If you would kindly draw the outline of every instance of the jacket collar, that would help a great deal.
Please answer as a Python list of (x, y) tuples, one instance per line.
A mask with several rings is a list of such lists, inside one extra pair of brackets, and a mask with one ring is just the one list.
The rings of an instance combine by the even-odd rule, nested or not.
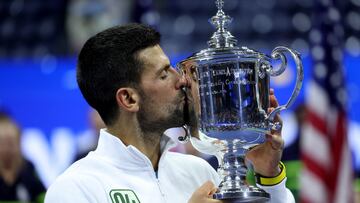
[[(99, 138), (98, 145), (94, 153), (94, 154), (99, 156), (103, 159), (110, 162), (118, 167), (122, 168), (138, 170), (140, 169), (143, 170), (149, 169), (154, 170), (151, 161), (140, 151), (135, 147), (131, 145), (126, 146), (119, 138), (113, 135), (106, 131), (106, 129), (101, 129)], [(164, 134), (161, 139), (160, 142), (161, 155), (160, 160), (161, 161), (168, 151), (168, 150), (173, 147), (177, 144), (168, 136)]]

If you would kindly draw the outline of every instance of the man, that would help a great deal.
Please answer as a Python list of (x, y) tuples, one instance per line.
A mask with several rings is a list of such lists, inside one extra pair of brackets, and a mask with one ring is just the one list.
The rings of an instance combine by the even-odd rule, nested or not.
[[(189, 100), (182, 90), (183, 87), (191, 88), (191, 83), (186, 77), (182, 77), (170, 64), (169, 60), (160, 47), (160, 34), (148, 26), (137, 24), (129, 24), (111, 28), (101, 32), (88, 40), (81, 51), (78, 59), (77, 80), (81, 91), (84, 97), (91, 106), (99, 112), (107, 128), (101, 130), (97, 149), (84, 158), (73, 164), (65, 173), (61, 175), (49, 189), (45, 201), (49, 203), (58, 203), (75, 202), (79, 203), (90, 202), (128, 203), (165, 202), (173, 203), (222, 202), (212, 199), (212, 195), (216, 190), (215, 185), (219, 184), (218, 176), (208, 163), (197, 157), (175, 153), (167, 151), (175, 144), (163, 133), (166, 129), (183, 126), (186, 122), (187, 109), (195, 109), (188, 106)], [(280, 136), (274, 136), (274, 140), (256, 149), (259, 153), (253, 153), (252, 161), (255, 165), (255, 169), (263, 175), (276, 176), (279, 172), (278, 162), (281, 156), (281, 147), (271, 149), (282, 142)], [(278, 188), (270, 187), (268, 191), (274, 190), (273, 194), (286, 198), (288, 193), (282, 180)], [(269, 164), (256, 162), (264, 160), (254, 155), (272, 156)], [(264, 149), (270, 148), (273, 152), (262, 153)]]
[(38, 177), (32, 164), (28, 161), (24, 159), (21, 153), (20, 138), (20, 129), (16, 123), (10, 116), (3, 112), (0, 112), (0, 202), (43, 202), (45, 194), (45, 188)]

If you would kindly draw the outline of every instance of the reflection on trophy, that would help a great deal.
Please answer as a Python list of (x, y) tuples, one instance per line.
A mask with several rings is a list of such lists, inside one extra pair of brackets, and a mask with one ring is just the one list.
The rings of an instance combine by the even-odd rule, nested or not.
[[(262, 189), (246, 184), (246, 178), (247, 168), (244, 162), (246, 152), (251, 148), (265, 142), (265, 135), (272, 130), (277, 130), (281, 128), (281, 124), (275, 121), (275, 115), (290, 106), (298, 95), (302, 85), (303, 75), (303, 69), (299, 54), (295, 51), (285, 47), (276, 47), (269, 56), (244, 47), (237, 47), (237, 41), (230, 33), (227, 28), (232, 19), (223, 12), (223, 0), (215, 0), (218, 9), (217, 14), (210, 19), (211, 24), (217, 29), (208, 42), (209, 47), (194, 54), (178, 64), (178, 68), (188, 77), (192, 80), (191, 94), (195, 104), (194, 108), (198, 118), (198, 123), (201, 133), (197, 133), (197, 126), (189, 127), (190, 133), (190, 140), (193, 146), (201, 152), (216, 156), (219, 162), (218, 172), (222, 181), (214, 198), (225, 200), (229, 202), (267, 202), (271, 196)], [(285, 71), (287, 64), (285, 53), (287, 52), (293, 57), (297, 70), (297, 77), (295, 87), (290, 98), (285, 105), (280, 105), (271, 112), (267, 112), (270, 105), (269, 96), (270, 76), (278, 76)], [(281, 64), (279, 68), (272, 68), (271, 60), (280, 60)]]

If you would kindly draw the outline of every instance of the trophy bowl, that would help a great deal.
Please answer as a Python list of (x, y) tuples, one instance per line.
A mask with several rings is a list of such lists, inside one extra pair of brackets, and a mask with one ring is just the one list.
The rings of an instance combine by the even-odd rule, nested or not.
[[(265, 142), (265, 135), (281, 128), (281, 124), (275, 120), (275, 115), (281, 111), (288, 108), (295, 100), (298, 95), (302, 85), (303, 75), (303, 69), (299, 53), (286, 47), (276, 47), (269, 56), (245, 47), (236, 47), (237, 40), (230, 33), (227, 28), (232, 19), (223, 12), (223, 0), (216, 0), (218, 11), (216, 15), (210, 19), (216, 30), (208, 43), (209, 47), (196, 53), (176, 65), (178, 69), (191, 83), (191, 87), (187, 91), (189, 96), (194, 102), (193, 108), (195, 121), (187, 127), (192, 145), (199, 151), (203, 153), (216, 156), (219, 163), (218, 173), (221, 179), (218, 192), (214, 194), (214, 198), (224, 200), (228, 202), (267, 202), (271, 196), (263, 190), (255, 186), (247, 185), (246, 180), (247, 167), (245, 163), (245, 156), (247, 151), (253, 147)], [(296, 84), (291, 96), (285, 105), (280, 105), (269, 113), (270, 101), (269, 97), (270, 87), (270, 77), (282, 74), (287, 66), (287, 59), (285, 53), (290, 53), (296, 65), (297, 71)], [(270, 62), (278, 60), (282, 63), (279, 68), (274, 69)]]

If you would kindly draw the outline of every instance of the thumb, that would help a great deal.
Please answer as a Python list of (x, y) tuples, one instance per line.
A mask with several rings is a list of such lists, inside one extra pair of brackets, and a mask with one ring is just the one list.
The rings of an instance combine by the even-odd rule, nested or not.
[(222, 201), (221, 200), (213, 199), (213, 195), (217, 190), (217, 189), (214, 184), (210, 181), (207, 181), (195, 191), (188, 202), (189, 203), (222, 203)]

